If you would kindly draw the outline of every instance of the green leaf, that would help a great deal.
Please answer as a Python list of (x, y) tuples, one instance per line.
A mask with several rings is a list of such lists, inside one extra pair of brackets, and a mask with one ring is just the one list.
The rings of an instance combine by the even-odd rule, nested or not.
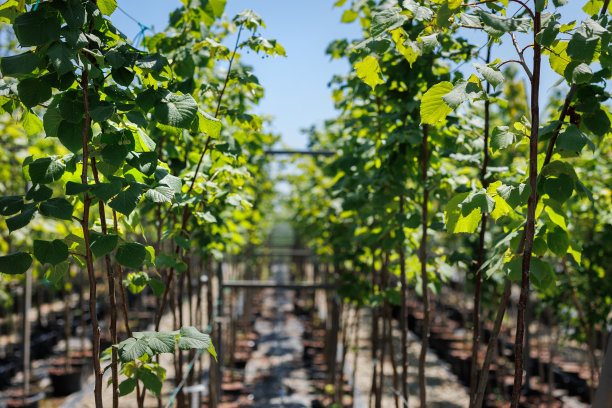
[(497, 150), (501, 150), (506, 148), (511, 145), (515, 142), (515, 134), (509, 131), (509, 126), (496, 126), (493, 130), (491, 136), (490, 142), (490, 146), (493, 151)]
[(115, 0), (98, 0), (97, 3), (96, 3), (102, 14), (109, 16), (114, 12), (117, 7), (117, 1)]
[(25, 131), (28, 136), (33, 136), (39, 133), (43, 130), (43, 123), (39, 117), (31, 110), (24, 110), (22, 118), (21, 123)]
[(124, 287), (127, 287), (129, 291), (133, 294), (137, 294), (141, 292), (146, 286), (148, 282), (149, 278), (146, 272), (142, 272), (134, 273), (133, 272), (128, 274), (126, 279), (122, 283)]
[(30, 74), (37, 66), (39, 62), (38, 56), (29, 50), (28, 52), (16, 55), (4, 57), (0, 58), (0, 66), (3, 76), (8, 77), (19, 77), (23, 75)]
[(154, 374), (150, 371), (142, 367), (139, 367), (136, 372), (136, 376), (141, 380), (145, 388), (150, 391), (153, 395), (158, 397), (161, 395), (162, 383), (160, 379)]
[(153, 292), (156, 297), (160, 298), (163, 294), (165, 292), (166, 286), (164, 283), (157, 279), (153, 278), (149, 279), (149, 284)]
[(187, 238), (183, 236), (178, 235), (174, 237), (174, 238), (177, 245), (186, 250), (189, 250), (191, 246), (191, 241)]
[(586, 144), (590, 144), (593, 151), (595, 147), (587, 136), (579, 130), (577, 126), (571, 124), (561, 133), (559, 135), (555, 145), (557, 149), (561, 149), (575, 152), (580, 153)]
[(32, 257), (28, 253), (22, 252), (15, 252), (8, 255), (0, 256), (0, 273), (15, 275), (16, 274), (22, 274), (26, 272), (30, 267), (32, 263)]
[(117, 247), (118, 241), (118, 235), (110, 234), (103, 234), (95, 232), (90, 232), (90, 247), (91, 251), (96, 258), (99, 258), (113, 251)]
[(462, 213), (460, 205), (469, 195), (469, 193), (461, 193), (453, 197), (446, 206), (444, 215), (444, 219), (448, 233), (472, 233), (476, 231), (481, 219), (480, 208), (475, 208), (465, 216)]
[(59, 10), (62, 16), (70, 28), (81, 28), (85, 24), (86, 20), (87, 13), (85, 7), (80, 0), (70, 0), (66, 1), (53, 3)]
[(21, 47), (40, 46), (60, 38), (61, 21), (57, 12), (52, 8), (48, 2), (44, 2), (39, 5), (37, 10), (24, 13), (15, 18), (13, 29)]
[(154, 116), (160, 123), (180, 128), (184, 128), (188, 129), (195, 118), (198, 110), (198, 105), (191, 95), (185, 95), (178, 93), (180, 94), (169, 94), (155, 105)]
[(496, 189), (497, 193), (513, 208), (526, 204), (529, 197), (531, 193), (531, 189), (529, 185), (522, 183), (516, 186), (502, 185)]
[(345, 10), (341, 18), (341, 22), (345, 23), (349, 23), (352, 22), (359, 17), (359, 13), (350, 9), (346, 9), (348, 10)]
[[(78, 153), (82, 149), (83, 145), (83, 137), (84, 121), (78, 123), (74, 123), (64, 120), (62, 120), (59, 125), (57, 132), (57, 136), (62, 144), (69, 150), (74, 153)], [(91, 136), (92, 132), (90, 127), (89, 131), (88, 140)]]
[(582, 122), (586, 128), (594, 134), (598, 136), (603, 136), (610, 131), (611, 123), (609, 118), (605, 111), (604, 112), (600, 107), (595, 110), (584, 114)]
[(433, 10), (427, 7), (421, 6), (413, 0), (405, 0), (402, 2), (402, 6), (407, 9), (413, 14), (414, 18), (418, 21), (427, 21), (431, 20), (434, 14)]
[[(84, 109), (82, 93), (76, 90), (70, 90), (62, 94), (58, 104), (62, 118), (67, 121), (72, 123), (79, 124), (83, 123), (84, 113)], [(83, 130), (83, 124), (79, 127)]]
[(170, 174), (164, 169), (158, 168), (155, 172), (155, 178), (160, 185), (164, 185), (172, 188), (175, 193), (180, 193), (182, 189), (182, 180), (178, 177), (174, 176)]
[(62, 160), (49, 157), (45, 157), (36, 160), (29, 164), (29, 174), (32, 182), (38, 184), (48, 184), (58, 180), (61, 178), (65, 171), (65, 165)]
[(17, 88), (18, 94), (21, 101), (27, 108), (31, 108), (51, 98), (51, 90), (50, 86), (37, 78), (26, 78), (19, 81)]
[(198, 128), (199, 132), (205, 133), (210, 137), (215, 139), (219, 137), (221, 129), (221, 121), (209, 115), (204, 112), (198, 112)]
[(114, 68), (111, 70), (111, 74), (114, 81), (118, 84), (124, 86), (130, 86), (135, 76), (134, 72), (124, 67), (120, 67), (118, 68)]
[(180, 328), (178, 341), (177, 341), (179, 349), (183, 350), (200, 349), (208, 349), (212, 344), (209, 335), (199, 332), (195, 327), (189, 326), (185, 326)]
[(462, 79), (457, 81), (454, 85), (452, 90), (448, 93), (442, 97), (443, 102), (451, 108), (455, 109), (467, 100), (479, 98), (483, 96), (483, 93), (480, 87), (475, 83), (466, 81)]
[(72, 220), (73, 207), (71, 203), (64, 198), (53, 198), (40, 204), (39, 210), (41, 214), (47, 216), (56, 218), (64, 220)]
[(91, 186), (87, 184), (80, 183), (76, 183), (69, 180), (66, 184), (66, 195), (74, 195), (82, 193), (89, 190)]
[(50, 60), (59, 76), (60, 76), (73, 71), (74, 66), (71, 60), (74, 56), (71, 49), (66, 45), (60, 42), (55, 42), (49, 49), (47, 53), (50, 59)]
[(578, 84), (591, 82), (590, 81), (593, 75), (591, 68), (585, 63), (580, 62), (576, 61), (571, 61), (566, 67), (563, 74), (566, 79), (569, 83), (573, 83)]
[(92, 119), (97, 122), (101, 123), (107, 121), (111, 117), (115, 110), (115, 106), (111, 103), (106, 101), (100, 101), (91, 105), (89, 113)]
[(137, 60), (135, 64), (137, 67), (145, 71), (160, 72), (163, 70), (165, 63), (164, 58), (160, 54), (154, 53), (156, 54), (149, 54), (144, 57)]
[(116, 258), (117, 262), (123, 266), (135, 269), (139, 269), (145, 261), (147, 253), (145, 246), (139, 243), (127, 243), (120, 246), (119, 247), (116, 253)]
[(136, 207), (140, 200), (142, 196), (142, 188), (139, 186), (131, 186), (126, 190), (122, 191), (118, 193), (114, 199), (110, 201), (109, 206), (113, 209), (125, 215), (129, 215)]
[(123, 184), (119, 181), (113, 181), (110, 183), (98, 183), (92, 186), (91, 185), (91, 190), (94, 195), (99, 199), (106, 202), (111, 198), (116, 195), (122, 190)]
[(8, 196), (0, 197), (0, 215), (5, 216), (9, 216), (21, 211), (24, 206), (23, 196), (18, 196)]
[(530, 279), (536, 289), (543, 290), (547, 290), (555, 286), (556, 282), (556, 276), (550, 264), (536, 257), (532, 257), (530, 261)]
[(545, 179), (543, 184), (544, 192), (547, 194), (553, 199), (559, 203), (563, 203), (570, 198), (573, 192), (573, 188), (574, 184), (572, 178), (566, 174), (560, 174), (557, 178), (549, 177)]
[(52, 283), (59, 290), (62, 286), (62, 281), (65, 276), (68, 272), (70, 264), (70, 262), (66, 261), (60, 263), (57, 265), (51, 267), (47, 270), (45, 274), (45, 278)]
[(24, 227), (29, 224), (31, 220), (35, 217), (35, 213), (37, 208), (35, 204), (28, 204), (23, 207), (20, 214), (7, 219), (6, 220), (7, 227), (9, 228), (9, 232), (11, 232)]
[(135, 389), (137, 382), (137, 380), (133, 378), (127, 378), (126, 380), (122, 381), (119, 385), (119, 396), (121, 397), (130, 394)]
[(555, 40), (559, 32), (560, 28), (560, 23), (554, 20), (552, 20), (536, 35), (536, 39), (538, 43), (545, 47), (550, 47)]
[(146, 198), (153, 202), (158, 203), (166, 202), (170, 203), (174, 196), (175, 192), (172, 188), (165, 186), (161, 185), (149, 190), (145, 194), (145, 198)]
[(118, 349), (118, 354), (121, 362), (125, 363), (136, 360), (143, 356), (149, 349), (146, 340), (142, 339), (138, 339), (131, 337), (119, 343), (117, 347)]
[(556, 225), (553, 230), (549, 230), (546, 237), (548, 246), (553, 253), (560, 257), (565, 256), (567, 252), (570, 245), (569, 237), (567, 232)]
[(433, 86), (426, 92), (421, 100), (420, 110), (421, 120), (421, 124), (434, 124), (446, 118), (446, 116), (453, 110), (444, 102), (443, 97), (453, 89), (453, 84), (447, 81), (443, 81)]
[(484, 26), (485, 31), (495, 38), (498, 38), (505, 33), (513, 31), (528, 32), (531, 25), (529, 17), (519, 17), (508, 18), (479, 9), (477, 9), (476, 12)]
[(176, 340), (174, 332), (147, 332), (146, 338), (149, 346), (152, 351), (157, 354), (166, 353), (174, 353)]
[(46, 201), (52, 197), (53, 191), (52, 189), (44, 185), (38, 184), (34, 184), (28, 191), (26, 195), (26, 200), (32, 200), (36, 202)]
[(61, 114), (59, 108), (48, 108), (45, 112), (43, 116), (43, 126), (47, 137), (58, 137), (58, 129), (60, 124), (62, 120)]
[(373, 89), (379, 84), (383, 84), (384, 82), (379, 65), (377, 59), (371, 56), (366, 56), (362, 61), (355, 63), (356, 74), (362, 81), (368, 85)]
[(129, 152), (127, 147), (125, 145), (115, 144), (111, 144), (103, 148), (101, 153), (103, 161), (117, 167), (121, 166), (124, 162)]
[(157, 167), (158, 157), (158, 153), (154, 151), (147, 152), (130, 152), (126, 158), (127, 162), (132, 166), (145, 175), (150, 176), (154, 173)]
[(493, 87), (495, 89), (497, 85), (501, 84), (504, 80), (504, 76), (498, 68), (490, 66), (477, 64), (475, 62), (473, 65), (477, 70)]
[(480, 213), (490, 213), (494, 210), (495, 206), (495, 202), (493, 198), (488, 195), (484, 189), (482, 190), (471, 194), (462, 201), (460, 205), (461, 207), (461, 213), (463, 217), (469, 216), (475, 209), (479, 209)]
[(371, 36), (375, 38), (387, 31), (392, 30), (399, 27), (408, 20), (406, 16), (400, 14), (400, 9), (396, 7), (390, 7), (378, 12), (373, 15), (371, 24), (370, 29)]
[(58, 239), (52, 241), (34, 240), (33, 249), (34, 255), (39, 262), (43, 264), (48, 263), (54, 266), (66, 260), (69, 256), (68, 247), (64, 242)]

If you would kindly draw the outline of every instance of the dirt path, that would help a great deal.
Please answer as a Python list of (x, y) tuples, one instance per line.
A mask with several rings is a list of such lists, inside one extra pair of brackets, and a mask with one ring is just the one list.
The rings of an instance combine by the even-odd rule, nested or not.
[[(265, 291), (261, 314), (255, 321), (255, 330), (259, 335), (258, 347), (251, 355), (245, 369), (245, 385), (253, 390), (253, 407), (259, 408), (270, 407), (299, 408), (310, 407), (314, 396), (310, 394), (311, 384), (302, 358), (303, 352), (302, 338), (304, 327), (301, 321), (293, 314), (294, 302), (294, 296), (293, 291), (277, 291), (270, 289)], [(287, 264), (277, 264), (272, 267), (273, 278), (280, 283), (288, 283), (289, 268)]]

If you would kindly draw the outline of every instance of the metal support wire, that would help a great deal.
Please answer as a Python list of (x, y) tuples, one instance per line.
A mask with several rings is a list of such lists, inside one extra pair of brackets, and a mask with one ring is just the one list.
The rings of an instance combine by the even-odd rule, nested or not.
[(187, 369), (183, 376), (183, 378), (179, 384), (174, 390), (172, 394), (169, 399), (168, 403), (166, 404), (165, 408), (168, 408), (172, 406), (176, 397), (184, 385), (188, 377), (188, 375), (193, 368), (195, 364), (195, 362), (204, 351), (205, 350), (198, 350), (198, 351), (193, 358), (189, 364)]

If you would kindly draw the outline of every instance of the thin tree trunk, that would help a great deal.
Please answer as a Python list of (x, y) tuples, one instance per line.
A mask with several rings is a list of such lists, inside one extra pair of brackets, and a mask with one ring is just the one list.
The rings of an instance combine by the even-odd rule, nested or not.
[[(472, 348), (472, 355), (470, 379), (470, 406), (474, 399), (476, 390), (478, 375), (478, 354), (480, 343), (480, 308), (482, 277), (482, 266), (484, 262), (485, 250), (485, 239), (488, 215), (487, 213), (482, 213), (481, 220), (481, 227), (479, 237), (479, 245), (475, 276), (474, 296), (473, 305), (473, 325)], [(488, 188), (488, 183), (486, 175), (489, 158), (489, 152), (488, 148), (489, 140), (490, 112), (490, 101), (487, 99), (484, 106), (483, 156), (483, 160), (480, 175), (480, 180), (484, 189)], [(490, 42), (487, 49), (487, 54), (486, 63), (490, 62), (491, 49), (492, 45)], [(486, 89), (487, 95), (490, 91), (490, 84), (487, 82)]]
[[(399, 245), (398, 249), (400, 260), (400, 273), (401, 295), (400, 318), (401, 344), (401, 367), (402, 365), (401, 378), (402, 385), (401, 388), (402, 396), (406, 405), (408, 405), (409, 394), (408, 391), (408, 363), (407, 340), (407, 295), (406, 272), (404, 245), (405, 238)], [(399, 208), (400, 218), (403, 218), (404, 212), (404, 196), (400, 194), (399, 203)], [(402, 227), (399, 236), (404, 238), (403, 227)]]
[(527, 305), (530, 280), (530, 262), (532, 253), (535, 229), (535, 215), (537, 203), (537, 184), (538, 166), (537, 162), (538, 148), (540, 68), (541, 64), (541, 47), (535, 38), (541, 27), (541, 13), (536, 11), (534, 15), (534, 21), (533, 68), (531, 84), (531, 133), (529, 145), (529, 182), (531, 193), (528, 201), (527, 216), (525, 228), (525, 243), (522, 262), (521, 287), (517, 313), (517, 324), (515, 342), (515, 366), (514, 383), (511, 404), (511, 408), (518, 408), (522, 385), (523, 373), (523, 355), (525, 322), (524, 316)]
[(429, 190), (427, 186), (427, 173), (429, 161), (428, 136), (428, 125), (423, 125), (423, 135), (421, 165), (423, 194), (422, 213), (422, 234), (419, 252), (421, 265), (421, 279), (424, 315), (421, 344), (419, 359), (418, 373), (419, 379), (420, 408), (426, 408), (426, 390), (425, 363), (428, 345), (430, 311), (428, 287), (427, 262), (427, 243), (428, 221), (428, 212)]

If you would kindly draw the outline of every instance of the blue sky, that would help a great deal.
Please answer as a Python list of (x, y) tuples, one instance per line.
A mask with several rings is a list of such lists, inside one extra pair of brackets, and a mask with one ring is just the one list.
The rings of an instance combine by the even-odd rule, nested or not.
[[(352, 39), (360, 37), (362, 31), (357, 23), (347, 24), (339, 23), (343, 11), (333, 7), (334, 0), (293, 1), (289, 0), (227, 0), (226, 13), (230, 18), (242, 10), (252, 9), (262, 16), (267, 27), (263, 32), (264, 37), (277, 39), (287, 52), (287, 58), (264, 58), (251, 54), (244, 54), (243, 62), (252, 66), (265, 91), (265, 97), (256, 110), (256, 114), (271, 115), (274, 119), (271, 130), (282, 135), (282, 143), (291, 148), (304, 148), (308, 139), (299, 130), (309, 127), (335, 115), (330, 90), (326, 85), (334, 74), (344, 74), (351, 69), (347, 62), (330, 59), (325, 53), (328, 44), (335, 39), (344, 38)], [(167, 23), (169, 12), (182, 5), (179, 0), (118, 0), (119, 6), (136, 19), (157, 31), (162, 31)], [(129, 37), (133, 39), (140, 29), (137, 24), (117, 9), (111, 19)], [(541, 97), (546, 98), (559, 76), (550, 69), (546, 58), (543, 62)], [(560, 10), (565, 17), (564, 22), (574, 19), (581, 21), (584, 17), (581, 7), (586, 1), (572, 0)], [(493, 50), (493, 58), (516, 59), (516, 53), (508, 36), (503, 36), (501, 45)], [(463, 34), (473, 43), (484, 44), (487, 38), (482, 34), (467, 29)], [(466, 64), (460, 69), (467, 74), (476, 72), (470, 64)], [(532, 41), (528, 38), (519, 36), (519, 42), (524, 45)], [(529, 65), (529, 50), (526, 56)]]

